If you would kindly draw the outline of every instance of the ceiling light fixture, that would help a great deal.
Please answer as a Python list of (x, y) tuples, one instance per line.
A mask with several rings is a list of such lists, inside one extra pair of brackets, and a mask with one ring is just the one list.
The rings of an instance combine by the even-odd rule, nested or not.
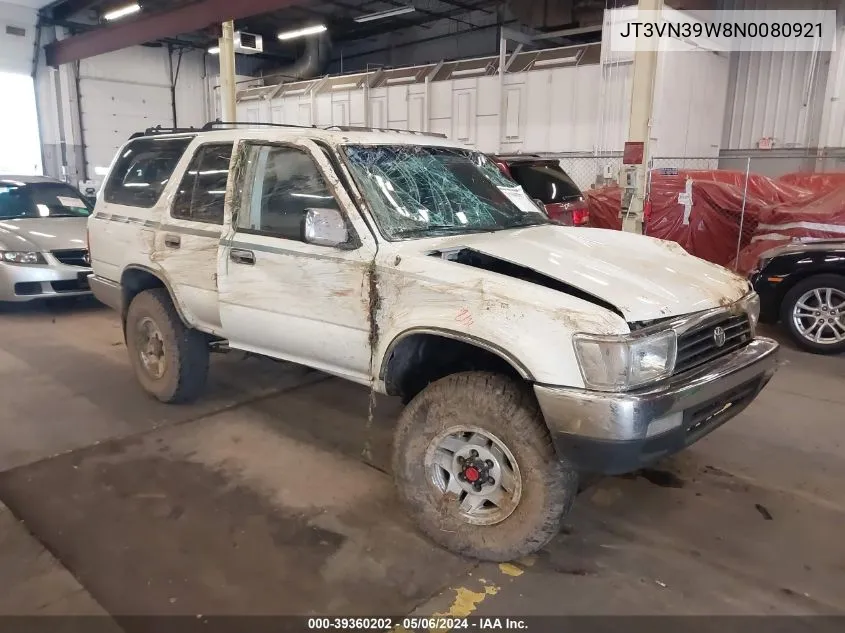
[(485, 67), (469, 68), (451, 71), (451, 76), (468, 76), (472, 75), (485, 74), (489, 68), (486, 65)]
[(537, 60), (533, 62), (533, 67), (544, 67), (573, 64), (579, 62), (582, 56), (579, 52), (579, 54), (572, 56), (561, 58), (556, 58)]
[(134, 3), (108, 12), (103, 15), (103, 18), (108, 21), (111, 21), (119, 19), (138, 12), (141, 10), (141, 5)]
[(408, 5), (410, 6), (398, 7), (396, 8), (355, 17), (354, 21), (358, 23), (363, 23), (411, 13), (416, 11), (416, 7)]
[(317, 25), (289, 31), (282, 32), (277, 35), (278, 40), (288, 40), (311, 35), (314, 35), (325, 32), (328, 28), (322, 24), (321, 25)]
[(215, 55), (219, 54), (220, 50), (219, 46), (211, 46), (207, 51), (208, 54)]
[(385, 82), (386, 84), (391, 85), (409, 83), (416, 82), (416, 74), (411, 76), (404, 76), (388, 78)]

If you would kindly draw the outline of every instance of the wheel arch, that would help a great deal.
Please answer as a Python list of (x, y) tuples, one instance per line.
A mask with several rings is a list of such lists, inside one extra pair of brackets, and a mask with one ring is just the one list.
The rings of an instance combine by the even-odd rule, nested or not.
[(121, 320), (125, 331), (126, 316), (132, 299), (141, 292), (155, 288), (165, 288), (168, 293), (176, 311), (183, 323), (189, 324), (183, 309), (167, 279), (158, 271), (143, 265), (133, 264), (125, 268), (121, 275), (122, 302), (121, 307)]
[(777, 311), (779, 315), (783, 302), (790, 290), (798, 284), (805, 281), (810, 278), (823, 275), (835, 275), (845, 279), (845, 271), (829, 266), (820, 266), (798, 271), (788, 276), (783, 283), (778, 285), (777, 294)]
[(468, 334), (447, 329), (414, 327), (401, 332), (392, 339), (382, 358), (378, 378), (383, 384), (388, 395), (399, 395), (408, 401), (428, 384), (447, 375), (463, 371), (483, 369), (509, 374), (528, 382), (533, 382), (534, 378), (528, 367), (512, 354), (498, 345)]

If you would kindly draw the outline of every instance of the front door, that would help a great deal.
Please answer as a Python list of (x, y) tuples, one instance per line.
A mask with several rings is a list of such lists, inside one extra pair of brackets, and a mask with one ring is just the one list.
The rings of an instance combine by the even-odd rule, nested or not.
[[(244, 141), (239, 148), (238, 164), (244, 165), (231, 211), (218, 259), (219, 296), (222, 324), (230, 346), (307, 365), (363, 383), (370, 381), (370, 333), (369, 276), (376, 249), (375, 241), (343, 187), (338, 184), (325, 152), (309, 140), (278, 145)], [(338, 248), (311, 244), (303, 240), (304, 217), (309, 208), (341, 210), (347, 221), (351, 239)]]

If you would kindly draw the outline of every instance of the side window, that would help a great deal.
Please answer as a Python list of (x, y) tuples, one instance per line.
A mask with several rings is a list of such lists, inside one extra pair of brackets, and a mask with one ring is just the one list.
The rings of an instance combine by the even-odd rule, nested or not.
[(233, 143), (203, 145), (198, 148), (193, 157), (175, 195), (171, 216), (176, 218), (223, 225), (225, 195)]
[(131, 142), (126, 146), (114, 165), (104, 190), (105, 202), (145, 208), (150, 208), (155, 205), (176, 166), (193, 137), (158, 138), (154, 137), (144, 137)]
[(238, 215), (237, 228), (242, 231), (263, 233), (301, 242), (305, 213), (308, 208), (327, 208), (338, 209), (338, 205), (311, 156), (305, 151), (293, 148), (264, 146), (250, 148), (250, 162), (255, 165), (251, 189)]

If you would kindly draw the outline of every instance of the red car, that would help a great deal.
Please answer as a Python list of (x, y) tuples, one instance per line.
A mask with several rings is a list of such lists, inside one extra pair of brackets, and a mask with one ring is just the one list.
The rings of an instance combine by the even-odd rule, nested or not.
[(494, 156), (493, 159), (503, 173), (520, 185), (530, 197), (543, 203), (550, 218), (557, 223), (569, 226), (589, 226), (589, 212), (581, 191), (561, 167), (558, 160), (543, 158), (537, 155), (522, 154)]

